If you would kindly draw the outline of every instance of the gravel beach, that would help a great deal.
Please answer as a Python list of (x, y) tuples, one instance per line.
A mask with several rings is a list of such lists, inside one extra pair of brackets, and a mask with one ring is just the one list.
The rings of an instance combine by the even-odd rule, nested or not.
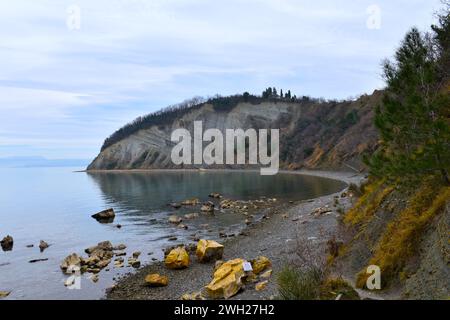
[[(217, 241), (225, 245), (223, 260), (242, 258), (248, 260), (261, 256), (265, 256), (271, 260), (273, 273), (266, 288), (261, 291), (255, 291), (255, 284), (249, 284), (238, 294), (231, 298), (239, 300), (262, 299), (272, 299), (277, 295), (276, 282), (277, 274), (292, 257), (298, 241), (310, 241), (316, 250), (325, 254), (326, 243), (336, 232), (339, 213), (337, 211), (338, 207), (346, 209), (351, 205), (351, 199), (347, 197), (340, 197), (343, 190), (337, 193), (313, 199), (290, 203), (279, 203), (270, 209), (262, 221), (248, 226), (243, 233), (234, 237), (225, 239), (208, 239)], [(183, 294), (197, 292), (211, 281), (214, 267), (214, 263), (206, 264), (197, 262), (195, 256), (191, 253), (191, 262), (189, 268), (182, 270), (170, 270), (165, 267), (163, 262), (157, 261), (119, 279), (115, 285), (106, 294), (106, 299), (149, 299), (153, 300), (180, 299)], [(302, 170), (288, 173), (311, 175), (341, 180), (347, 183), (358, 183), (363, 179), (362, 175), (349, 172), (307, 171)], [(145, 287), (144, 277), (151, 273), (157, 273), (169, 277), (169, 284), (165, 287), (155, 288)], [(331, 211), (320, 215), (311, 215), (315, 209), (328, 206)], [(339, 205), (335, 206), (335, 196), (339, 196)]]

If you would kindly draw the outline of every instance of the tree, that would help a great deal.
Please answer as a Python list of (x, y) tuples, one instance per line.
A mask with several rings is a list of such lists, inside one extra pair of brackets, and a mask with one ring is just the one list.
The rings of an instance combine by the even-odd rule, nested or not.
[[(383, 65), (384, 76), (387, 86), (383, 99), (382, 105), (376, 108), (375, 124), (380, 133), (382, 141), (381, 146), (368, 162), (372, 174), (380, 176), (399, 177), (414, 176), (439, 172), (446, 184), (450, 184), (448, 174), (450, 163), (450, 126), (448, 114), (450, 105), (449, 92), (442, 83), (440, 72), (441, 58), (448, 53), (448, 47), (442, 51), (437, 50), (430, 35), (423, 35), (414, 27), (406, 35), (395, 55), (395, 61), (385, 61)], [(439, 34), (435, 32), (434, 36), (439, 38)]]

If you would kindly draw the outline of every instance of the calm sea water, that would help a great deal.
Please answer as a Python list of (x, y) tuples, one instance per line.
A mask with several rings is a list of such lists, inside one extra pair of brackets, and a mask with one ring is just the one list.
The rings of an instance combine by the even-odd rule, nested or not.
[[(274, 176), (260, 176), (258, 172), (195, 172), (95, 173), (73, 172), (82, 168), (26, 168), (10, 169), (0, 168), (0, 239), (9, 234), (14, 237), (14, 249), (8, 252), (0, 251), (0, 290), (13, 291), (8, 299), (97, 299), (103, 297), (105, 289), (114, 283), (113, 277), (133, 270), (129, 268), (102, 270), (99, 283), (93, 283), (86, 274), (82, 276), (81, 290), (68, 290), (63, 284), (67, 277), (60, 270), (59, 266), (63, 258), (73, 252), (84, 255), (84, 249), (107, 239), (115, 245), (122, 243), (127, 245), (127, 253), (142, 251), (141, 262), (145, 263), (154, 258), (162, 259), (161, 248), (177, 243), (182, 243), (195, 233), (208, 236), (207, 231), (199, 226), (208, 223), (213, 230), (208, 237), (216, 238), (219, 230), (231, 231), (241, 228), (245, 219), (243, 215), (227, 213), (218, 213), (213, 216), (204, 215), (188, 222), (189, 230), (181, 230), (166, 222), (169, 215), (195, 212), (194, 208), (184, 208), (176, 211), (166, 204), (196, 197), (205, 202), (210, 192), (219, 192), (228, 198), (247, 200), (265, 196), (289, 200), (302, 200), (336, 192), (343, 188), (344, 184), (338, 181), (316, 177), (282, 174)], [(105, 208), (114, 208), (116, 217), (113, 224), (100, 224), (90, 216)], [(38, 247), (39, 240), (46, 240), (51, 246), (41, 254)], [(29, 259), (49, 259), (43, 262), (29, 263)], [(179, 237), (175, 243), (167, 239), (173, 236)], [(116, 224), (122, 224), (122, 229), (115, 228)], [(33, 249), (26, 247), (34, 243)]]

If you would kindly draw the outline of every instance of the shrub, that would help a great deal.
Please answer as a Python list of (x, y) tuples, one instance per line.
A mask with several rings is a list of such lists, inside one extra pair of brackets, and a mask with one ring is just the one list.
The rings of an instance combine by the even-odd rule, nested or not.
[(313, 300), (318, 299), (320, 292), (320, 287), (324, 277), (323, 273), (320, 269), (316, 268), (301, 269), (286, 265), (278, 274), (277, 281), (279, 294), (279, 298), (285, 300)]

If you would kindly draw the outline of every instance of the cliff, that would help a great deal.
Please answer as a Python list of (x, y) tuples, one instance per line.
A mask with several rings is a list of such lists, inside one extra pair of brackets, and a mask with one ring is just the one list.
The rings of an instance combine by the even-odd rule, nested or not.
[[(249, 128), (260, 129), (280, 128), (280, 167), (286, 169), (308, 168), (313, 169), (337, 169), (362, 168), (361, 155), (365, 152), (372, 152), (377, 143), (377, 134), (372, 121), (375, 107), (381, 100), (381, 92), (376, 91), (371, 95), (362, 97), (354, 101), (328, 102), (306, 98), (294, 101), (256, 98), (247, 102), (239, 97), (220, 98), (221, 104), (213, 99), (182, 110), (166, 111), (165, 116), (151, 117), (151, 121), (139, 119), (144, 124), (140, 130), (123, 128), (107, 139), (100, 153), (88, 167), (88, 170), (132, 169), (176, 168), (169, 157), (174, 143), (170, 141), (171, 133), (178, 128), (187, 128), (192, 134), (194, 121), (203, 121), (203, 129), (216, 128), (220, 130), (241, 128), (245, 130)], [(208, 167), (191, 165), (183, 168)], [(134, 128), (131, 123), (128, 127)], [(225, 100), (226, 106), (222, 106)]]

